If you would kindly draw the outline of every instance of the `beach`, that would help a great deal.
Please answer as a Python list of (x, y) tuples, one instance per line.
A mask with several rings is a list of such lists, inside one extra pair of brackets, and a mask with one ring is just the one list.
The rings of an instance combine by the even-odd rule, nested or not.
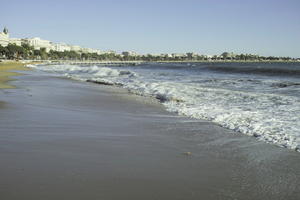
[(211, 122), (177, 115), (167, 111), (157, 100), (128, 93), (125, 89), (73, 80), (33, 70), (24, 72), (24, 75), (16, 77), (13, 83), (17, 89), (0, 89), (0, 117), (0, 199), (6, 200), (89, 199), (101, 199), (108, 200), (125, 199), (136, 200), (159, 199), (168, 200), (183, 199), (188, 200), (197, 199), (300, 199), (300, 157), (298, 152), (272, 145), (219, 126)]
[(236, 63), (145, 63), (137, 65), (133, 65), (129, 64), (120, 66), (100, 64), (95, 65), (79, 64), (30, 65), (30, 67), (44, 73), (56, 74), (58, 76), (81, 81), (85, 81), (105, 85), (111, 85), (124, 88), (131, 93), (156, 99), (161, 102), (168, 111), (196, 119), (202, 119), (213, 122), (223, 127), (246, 135), (253, 136), (260, 140), (297, 151), (300, 151), (300, 120), (298, 116), (300, 112), (300, 85), (299, 81), (300, 75), (300, 65), (297, 63)]
[(21, 70), (23, 71), (30, 70), (29, 68), (25, 67), (24, 68), (25, 63), (11, 61), (7, 62), (0, 62), (0, 89), (8, 89), (15, 88), (13, 85), (6, 83), (15, 79), (11, 78), (11, 77), (21, 75), (21, 73), (13, 72), (11, 71)]

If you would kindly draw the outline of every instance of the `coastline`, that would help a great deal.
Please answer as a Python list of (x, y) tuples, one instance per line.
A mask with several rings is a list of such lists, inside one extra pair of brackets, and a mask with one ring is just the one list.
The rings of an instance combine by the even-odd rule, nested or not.
[(29, 63), (13, 61), (7, 61), (5, 62), (0, 62), (0, 89), (11, 89), (16, 87), (9, 82), (15, 80), (13, 77), (22, 75), (22, 73), (16, 72), (13, 71), (25, 71), (32, 70), (24, 65), (31, 64)]
[(14, 82), (18, 89), (14, 89), (7, 93), (0, 93), (1, 99), (8, 103), (0, 112), (0, 159), (1, 163), (0, 197), (7, 200), (20, 199), (97, 199), (188, 199), (296, 199), (300, 198), (299, 169), (300, 156), (295, 152), (260, 142), (253, 138), (238, 134), (209, 122), (175, 115), (164, 110), (160, 104), (147, 98), (130, 94), (124, 89), (71, 80), (38, 73), (29, 70), (26, 76), (18, 76)]
[(130, 61), (130, 60), (119, 61), (121, 60), (84, 60), (86, 61), (78, 60), (22, 60), (18, 61), (10, 60), (5, 60), (1, 62), (0, 61), (0, 65), (6, 63), (19, 63), (23, 65), (24, 66), (28, 64), (36, 63), (41, 64), (50, 64), (48, 65), (55, 64), (98, 64), (119, 65), (131, 65), (129, 64), (136, 65), (146, 63), (299, 63), (300, 61), (300, 60), (286, 60), (288, 61), (280, 60), (191, 60), (175, 61), (177, 60), (172, 61), (168, 61), (160, 60), (156, 61), (134, 60)]

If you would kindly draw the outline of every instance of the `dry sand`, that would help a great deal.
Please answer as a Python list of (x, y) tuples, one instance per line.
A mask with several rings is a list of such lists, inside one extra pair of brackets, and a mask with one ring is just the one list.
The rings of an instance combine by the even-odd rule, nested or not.
[(253, 138), (229, 131), (209, 122), (190, 119), (166, 112), (161, 105), (149, 99), (127, 94), (125, 90), (88, 83), (83, 83), (42, 74), (33, 71), (24, 76), (18, 77), (14, 83), (19, 89), (0, 90), (0, 100), (6, 102), (0, 111), (0, 199), (7, 200), (84, 200), (155, 200), (244, 199), (300, 199), (300, 154), (289, 150), (260, 142)]

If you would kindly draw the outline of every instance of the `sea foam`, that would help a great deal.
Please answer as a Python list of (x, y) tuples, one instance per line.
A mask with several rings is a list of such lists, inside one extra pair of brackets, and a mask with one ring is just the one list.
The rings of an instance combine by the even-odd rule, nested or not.
[[(113, 84), (121, 86), (138, 95), (149, 96), (159, 99), (168, 110), (183, 115), (198, 119), (205, 119), (216, 123), (226, 128), (231, 129), (244, 134), (257, 137), (259, 140), (300, 151), (300, 121), (299, 117), (300, 109), (300, 103), (297, 97), (274, 94), (265, 91), (279, 83), (275, 81), (263, 80), (254, 80), (246, 78), (230, 79), (215, 78), (207, 79), (202, 79), (196, 76), (194, 80), (182, 81), (176, 75), (172, 78), (170, 74), (164, 72), (154, 73), (150, 70), (141, 70), (137, 69), (126, 70), (122, 68), (115, 68), (99, 66), (53, 65), (40, 66), (34, 66), (41, 70), (49, 72), (55, 72), (63, 75), (81, 80)], [(162, 78), (159, 76), (166, 76), (166, 73), (168, 77)], [(246, 87), (249, 91), (244, 91)]]

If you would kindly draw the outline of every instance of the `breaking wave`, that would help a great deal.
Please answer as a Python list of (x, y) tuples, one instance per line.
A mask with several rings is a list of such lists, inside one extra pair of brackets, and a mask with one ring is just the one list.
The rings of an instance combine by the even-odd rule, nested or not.
[(55, 72), (65, 76), (106, 85), (117, 85), (126, 88), (132, 93), (145, 96), (150, 96), (159, 99), (162, 103), (169, 111), (195, 118), (208, 120), (216, 123), (224, 127), (247, 135), (254, 136), (263, 141), (299, 151), (300, 149), (300, 101), (298, 96), (281, 95), (281, 93), (273, 93), (273, 89), (284, 89), (287, 87), (295, 87), (300, 88), (298, 82), (262, 79), (252, 79), (248, 77), (236, 77), (228, 79), (214, 75), (213, 78), (200, 76), (191, 76), (183, 78), (178, 76), (178, 72), (173, 73), (162, 70), (154, 71), (156, 70), (144, 69), (136, 67), (127, 69), (98, 66), (51, 65), (46, 66), (34, 66), (40, 70), (50, 72)]

